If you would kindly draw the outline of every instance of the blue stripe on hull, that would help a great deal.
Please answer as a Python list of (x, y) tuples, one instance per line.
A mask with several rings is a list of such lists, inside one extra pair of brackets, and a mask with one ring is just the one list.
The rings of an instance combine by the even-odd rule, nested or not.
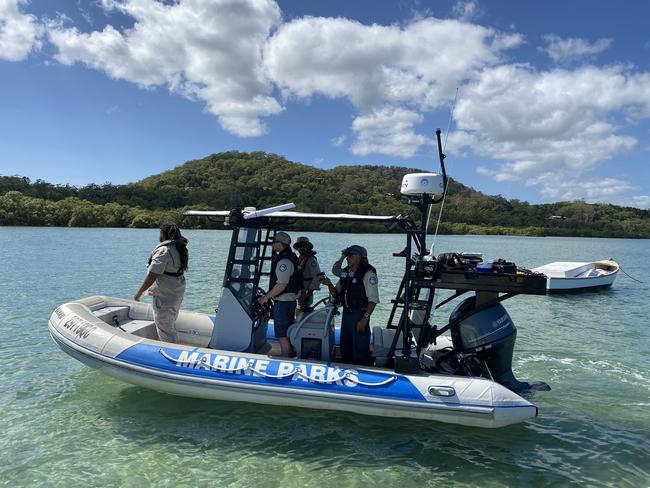
[[(388, 412), (397, 407), (402, 414), (431, 409), (431, 415), (439, 415), (438, 420), (446, 422), (485, 427), (499, 427), (522, 421), (537, 415), (537, 408), (532, 405), (476, 405), (453, 402), (436, 403), (426, 402), (417, 391), (417, 398), (411, 399), (395, 395), (391, 398), (384, 392), (391, 386), (375, 387), (376, 392), (370, 396), (366, 390), (371, 387), (356, 386), (345, 391), (333, 389), (336, 385), (325, 385), (306, 391), (305, 386), (292, 384), (290, 379), (261, 382), (257, 381), (258, 385), (249, 382), (250, 387), (267, 387), (271, 396), (287, 398), (293, 397), (299, 399), (304, 397), (319, 398), (319, 402), (331, 402), (342, 404), (365, 406), (372, 405), (380, 408), (371, 415), (396, 416), (406, 416)], [(158, 378), (163, 381), (181, 385), (190, 384), (211, 389), (211, 383), (219, 384), (218, 389), (228, 388), (248, 390), (240, 379), (255, 380), (263, 379), (258, 377), (239, 375), (224, 378), (217, 375), (229, 375), (229, 373), (205, 374), (208, 370), (175, 367), (171, 368), (163, 363), (158, 366), (146, 366), (146, 361), (129, 361), (124, 359), (108, 357), (75, 343), (68, 344), (68, 340), (50, 331), (53, 340), (63, 351), (91, 367), (101, 369), (109, 375), (150, 389), (149, 385), (111, 373), (110, 369), (127, 371), (145, 378)], [(518, 416), (514, 421), (502, 420), (496, 423), (476, 419), (496, 418), (495, 412), (514, 409), (528, 412), (531, 408), (535, 410), (525, 416)], [(363, 372), (358, 376), (364, 380), (391, 377), (388, 373)], [(411, 390), (415, 389), (408, 379), (395, 375), (397, 380), (391, 385)], [(137, 344), (148, 348), (147, 355), (154, 357), (153, 363), (161, 363), (153, 353), (161, 350), (153, 345)], [(331, 409), (352, 411), (359, 413), (356, 408), (335, 408), (333, 404)], [(377, 398), (373, 403), (363, 399), (363, 395)], [(329, 393), (335, 396), (329, 399), (320, 396)], [(174, 394), (182, 394), (163, 388), (159, 389)], [(167, 348), (168, 352), (178, 352), (183, 350)], [(297, 365), (306, 363), (289, 362)], [(194, 349), (185, 352), (199, 352)], [(320, 405), (310, 408), (324, 408)], [(170, 362), (174, 367), (176, 362)], [(270, 401), (261, 403), (275, 403)]]
[[(322, 391), (408, 401), (427, 402), (418, 389), (405, 377), (383, 373), (338, 368), (330, 365), (272, 359), (263, 359), (229, 355), (224, 353), (205, 353), (190, 349), (163, 348), (167, 356), (179, 359), (191, 359), (185, 364), (168, 359), (162, 354), (159, 347), (149, 344), (135, 344), (119, 354), (116, 359), (147, 368), (176, 373), (199, 378), (211, 378), (237, 383), (268, 385), (293, 389)], [(285, 371), (301, 367), (306, 375), (312, 378), (328, 379), (340, 377), (347, 371), (364, 383), (380, 383), (390, 378), (396, 379), (383, 386), (369, 386), (358, 384), (351, 380), (344, 380), (329, 384), (303, 378), (296, 374), (281, 379), (269, 378), (256, 375), (250, 371), (228, 372), (218, 371), (214, 369), (237, 369), (248, 361), (253, 361), (255, 369), (259, 370), (263, 368), (267, 375), (280, 375)]]

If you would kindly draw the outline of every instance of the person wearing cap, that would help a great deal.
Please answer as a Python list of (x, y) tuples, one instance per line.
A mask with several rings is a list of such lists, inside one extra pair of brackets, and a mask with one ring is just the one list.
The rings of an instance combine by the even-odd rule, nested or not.
[(291, 357), (293, 350), (292, 346), (287, 336), (287, 330), (294, 320), (297, 294), (302, 285), (298, 268), (299, 264), (298, 259), (291, 249), (291, 238), (286, 232), (277, 232), (273, 241), (273, 257), (270, 274), (269, 291), (257, 301), (263, 305), (270, 299), (274, 299), (273, 313), (275, 336), (278, 340), (281, 348), (281, 356), (286, 357)]
[(299, 253), (299, 264), (298, 268), (302, 276), (302, 289), (298, 292), (296, 318), (299, 319), (303, 313), (310, 311), (311, 306), (313, 303), (313, 297), (314, 291), (320, 290), (320, 280), (324, 276), (320, 269), (313, 246), (308, 237), (300, 236), (292, 247)]
[(378, 280), (375, 268), (368, 263), (366, 249), (358, 245), (353, 245), (342, 251), (348, 265), (340, 270), (340, 278), (335, 287), (327, 277), (321, 282), (329, 288), (331, 295), (338, 298), (343, 306), (343, 312), (341, 324), (340, 346), (343, 362), (363, 365), (372, 365), (372, 360), (369, 349), (370, 337), (369, 319), (379, 301)]

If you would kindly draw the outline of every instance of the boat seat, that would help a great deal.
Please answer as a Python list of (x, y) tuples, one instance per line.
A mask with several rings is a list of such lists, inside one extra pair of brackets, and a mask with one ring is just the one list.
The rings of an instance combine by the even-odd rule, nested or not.
[(112, 326), (122, 325), (130, 320), (129, 315), (129, 306), (109, 306), (98, 309), (92, 312), (95, 316), (103, 321), (108, 324)]
[(397, 329), (390, 329), (378, 326), (374, 326), (372, 334), (373, 344), (372, 351), (372, 355), (375, 359), (375, 365), (378, 367), (385, 367), (388, 363), (388, 354)]
[[(387, 367), (389, 360), (402, 357), (401, 342), (398, 345), (392, 357), (387, 357), (396, 333), (397, 329), (376, 326), (373, 327), (372, 340), (373, 345), (371, 354), (375, 359), (375, 365), (378, 367)], [(410, 358), (418, 358), (415, 346), (411, 351)]]
[(131, 320), (121, 325), (121, 329), (136, 336), (150, 339), (157, 340), (158, 336), (154, 322), (150, 320)]

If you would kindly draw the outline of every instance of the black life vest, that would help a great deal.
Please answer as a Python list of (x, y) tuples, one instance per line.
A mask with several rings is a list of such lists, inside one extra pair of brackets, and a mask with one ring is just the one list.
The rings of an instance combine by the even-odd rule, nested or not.
[(274, 287), (277, 282), (276, 268), (281, 260), (286, 259), (290, 260), (294, 267), (294, 271), (285, 289), (281, 294), (290, 293), (297, 293), (302, 287), (302, 273), (299, 267), (299, 261), (296, 255), (291, 250), (288, 246), (283, 250), (275, 255), (272, 261), (272, 263), (269, 286), (269, 291)]
[(341, 270), (340, 281), (341, 286), (342, 300), (345, 308), (349, 310), (355, 311), (367, 308), (368, 304), (368, 299), (363, 280), (368, 271), (376, 272), (375, 268), (362, 260), (351, 278), (350, 273), (349, 265)]
[[(171, 245), (175, 246), (180, 254), (179, 246), (185, 245), (184, 243), (178, 240), (168, 240), (170, 241), (165, 241), (156, 246), (153, 251), (148, 260), (147, 267), (151, 265), (152, 260), (153, 256), (153, 252), (154, 252), (161, 247), (167, 247)], [(184, 270), (180, 269), (176, 272), (163, 271), (163, 274), (170, 276), (176, 277), (180, 277), (184, 274)]]

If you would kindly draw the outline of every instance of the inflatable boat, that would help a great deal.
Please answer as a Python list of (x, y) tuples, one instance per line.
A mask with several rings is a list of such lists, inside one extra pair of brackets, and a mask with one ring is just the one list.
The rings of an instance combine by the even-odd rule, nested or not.
[[(186, 215), (222, 219), (232, 233), (219, 303), (214, 316), (181, 310), (175, 325), (179, 337), (176, 344), (159, 341), (150, 304), (95, 295), (58, 306), (50, 316), (49, 331), (59, 348), (84, 364), (132, 384), (170, 394), (209, 399), (346, 411), (360, 414), (428, 420), (482, 427), (500, 427), (524, 421), (537, 415), (537, 408), (519, 393), (550, 389), (547, 384), (517, 381), (511, 370), (516, 328), (501, 302), (518, 294), (545, 294), (546, 277), (514, 267), (507, 272), (480, 273), (476, 255), (453, 253), (434, 257), (426, 242), (431, 205), (443, 201), (447, 184), (443, 156), (440, 150), (441, 173), (421, 173), (405, 175), (401, 191), (419, 211), (419, 222), (403, 216), (372, 216), (348, 214), (319, 214), (290, 211), (293, 203), (262, 210), (251, 207), (220, 211), (188, 211)], [(279, 347), (272, 337), (272, 308), (258, 303), (257, 297), (263, 295), (261, 278), (269, 275), (272, 244), (277, 230), (299, 219), (376, 222), (400, 225), (406, 235), (406, 248), (395, 255), (405, 259), (404, 276), (396, 291), (387, 325), (372, 328), (372, 367), (343, 363), (338, 350), (336, 320), (338, 305), (327, 299), (288, 328), (288, 336), (297, 358), (278, 358)], [(435, 325), (431, 319), (439, 307), (468, 293), (474, 293), (456, 306), (445, 326)], [(452, 292), (437, 301), (439, 291)]]
[[(138, 386), (166, 393), (199, 398), (348, 411), (361, 414), (431, 420), (481, 427), (500, 427), (532, 418), (538, 413), (535, 406), (496, 382), (482, 378), (421, 374), (403, 375), (387, 369), (355, 366), (321, 361), (277, 358), (266, 354), (239, 353), (208, 348), (215, 318), (193, 312), (181, 311), (176, 325), (180, 344), (158, 342), (150, 304), (98, 296), (60, 305), (53, 313), (49, 322), (50, 335), (62, 350), (83, 363), (116, 378)], [(333, 317), (332, 309), (324, 311)]]

